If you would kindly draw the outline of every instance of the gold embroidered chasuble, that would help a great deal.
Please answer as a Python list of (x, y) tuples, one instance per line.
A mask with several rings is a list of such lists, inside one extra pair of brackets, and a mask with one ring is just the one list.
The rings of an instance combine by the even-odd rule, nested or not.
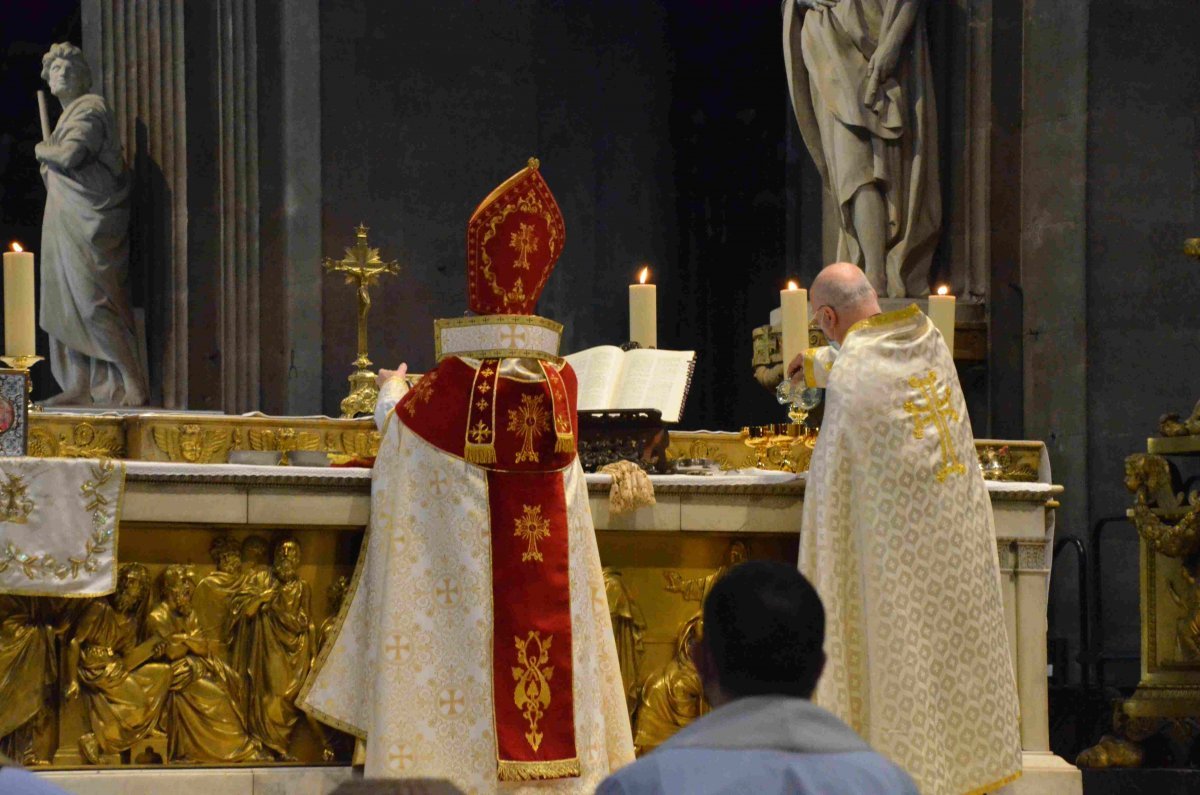
[[(423, 393), (432, 385), (441, 390), (456, 368), (486, 369), (488, 361), (458, 357), (442, 366), (386, 417), (384, 436), (374, 470), (371, 522), (335, 640), (321, 656), (301, 698), (304, 708), (325, 722), (365, 738), (365, 772), (368, 777), (444, 777), (469, 792), (591, 792), (612, 771), (634, 760), (630, 727), (584, 476), (577, 459), (557, 473), (566, 502), (572, 677), (560, 680), (558, 671), (548, 682), (572, 682), (574, 733), (579, 775), (547, 781), (506, 781), (497, 776), (498, 745), (494, 698), (512, 698), (514, 682), (494, 675), (496, 617), (493, 586), (493, 504), (488, 486), (497, 482), (486, 468), (434, 446), (409, 425), (410, 415), (439, 410), (437, 397)], [(545, 372), (535, 359), (502, 358), (497, 376), (515, 381), (542, 381)], [(527, 534), (519, 539), (522, 548), (536, 549), (539, 539)], [(468, 351), (442, 350), (444, 356), (463, 355)]]
[(827, 609), (827, 665), (813, 700), (843, 718), (876, 749), (907, 769), (925, 795), (951, 795), (995, 789), (1020, 775), (1021, 754), (1017, 692), (1006, 633), (992, 515), (986, 489), (975, 459), (973, 436), (953, 361), (939, 332), (915, 306), (865, 320), (850, 331), (840, 350), (814, 349), (805, 354), (806, 383), (826, 387), (826, 413), (808, 473), (800, 548), (800, 568), (816, 587)]

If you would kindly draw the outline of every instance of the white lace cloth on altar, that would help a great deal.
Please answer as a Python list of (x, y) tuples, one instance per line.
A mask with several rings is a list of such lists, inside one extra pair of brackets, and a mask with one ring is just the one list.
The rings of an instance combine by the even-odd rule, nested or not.
[(82, 597), (102, 596), (115, 590), (117, 536), (124, 487), (125, 463), (112, 460), (13, 458), (0, 460), (0, 593), (40, 596)]

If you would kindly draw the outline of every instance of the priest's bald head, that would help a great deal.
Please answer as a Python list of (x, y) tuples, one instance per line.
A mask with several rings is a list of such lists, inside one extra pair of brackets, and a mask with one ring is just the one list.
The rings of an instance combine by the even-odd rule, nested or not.
[(859, 321), (880, 313), (877, 295), (863, 271), (852, 263), (840, 262), (825, 266), (811, 285), (810, 298), (815, 310), (817, 323), (829, 340), (841, 344), (850, 328)]

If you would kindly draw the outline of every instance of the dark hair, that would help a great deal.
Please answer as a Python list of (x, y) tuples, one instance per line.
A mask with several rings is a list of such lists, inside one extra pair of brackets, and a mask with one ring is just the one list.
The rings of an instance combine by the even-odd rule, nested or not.
[(826, 612), (814, 588), (794, 566), (774, 561), (748, 561), (733, 567), (714, 586), (707, 596), (703, 609), (703, 638), (712, 656), (720, 688), (729, 696), (779, 695), (810, 698), (822, 670)]

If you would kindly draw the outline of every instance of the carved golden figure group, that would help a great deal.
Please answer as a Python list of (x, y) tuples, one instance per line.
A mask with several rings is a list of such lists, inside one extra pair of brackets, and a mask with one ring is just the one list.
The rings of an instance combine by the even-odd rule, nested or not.
[[(78, 740), (80, 759), (87, 764), (128, 763), (136, 747), (160, 745), (169, 763), (228, 764), (294, 760), (290, 750), (301, 716), (294, 700), (335, 618), (348, 583), (339, 577), (329, 589), (330, 616), (318, 630), (313, 620), (310, 585), (299, 578), (300, 547), (294, 539), (284, 536), (271, 547), (265, 537), (252, 535), (239, 542), (224, 533), (213, 540), (210, 550), (216, 568), (201, 578), (189, 565), (167, 565), (155, 583), (145, 565), (134, 562), (120, 564), (116, 591), (106, 598), (82, 600), (0, 596), (0, 750), (27, 765), (51, 764), (58, 749), (60, 716), (70, 702), (81, 701), (84, 729)], [(340, 735), (308, 719), (325, 761), (333, 761)]]

